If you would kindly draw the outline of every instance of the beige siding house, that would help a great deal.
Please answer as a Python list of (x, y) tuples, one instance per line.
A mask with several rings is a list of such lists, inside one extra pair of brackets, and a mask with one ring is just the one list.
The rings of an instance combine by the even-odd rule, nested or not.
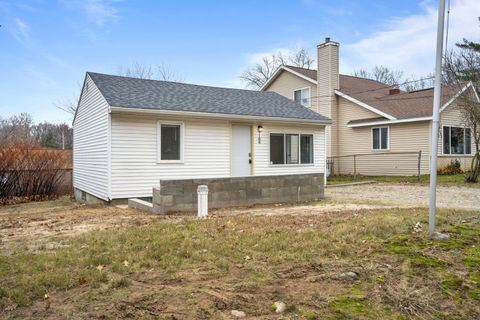
[[(339, 174), (390, 175), (417, 175), (419, 167), (422, 174), (429, 174), (432, 108), (433, 104), (433, 88), (407, 92), (373, 80), (340, 74), (339, 69), (339, 44), (328, 39), (317, 47), (317, 70), (286, 66), (281, 66), (260, 90), (265, 91), (274, 91), (286, 97), (300, 102), (305, 106), (332, 119), (334, 124), (326, 128), (327, 156), (332, 164), (330, 169)], [(467, 90), (476, 91), (470, 83), (460, 90), (444, 86), (442, 91), (441, 128), (439, 135), (439, 167), (447, 166), (452, 160), (458, 160), (464, 168), (468, 166), (475, 151), (471, 129), (466, 127), (458, 105), (462, 100), (457, 98)]]

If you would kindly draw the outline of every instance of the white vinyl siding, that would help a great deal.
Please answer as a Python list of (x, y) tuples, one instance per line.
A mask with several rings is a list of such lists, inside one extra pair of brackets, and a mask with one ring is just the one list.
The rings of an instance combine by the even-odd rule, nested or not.
[[(157, 163), (157, 126), (160, 119), (152, 117), (112, 114), (112, 163), (111, 167), (112, 177), (112, 198), (152, 197), (152, 187), (158, 187), (161, 179), (213, 178), (230, 176), (230, 146), (232, 122), (225, 120), (214, 120), (182, 119), (184, 124), (184, 156), (183, 163)], [(274, 126), (263, 124), (263, 132), (259, 143), (257, 130), (253, 130), (254, 134), (253, 140), (254, 150), (253, 158), (254, 166), (254, 175), (272, 175), (313, 173), (324, 172), (324, 127), (305, 128), (301, 126), (286, 127), (282, 125)], [(277, 166), (270, 166), (270, 160), (269, 137), (271, 132), (280, 131), (285, 133), (310, 134), (314, 135), (314, 164), (308, 164)], [(179, 121), (179, 118), (162, 118), (161, 122)], [(247, 125), (252, 125), (257, 129), (257, 124), (245, 123)]]
[(108, 171), (109, 163), (108, 141), (109, 129), (109, 123), (108, 104), (99, 91), (89, 76), (87, 76), (84, 89), (81, 97), (73, 127), (73, 181), (74, 187), (80, 189), (101, 199), (108, 200), (109, 196), (109, 175)]
[(112, 198), (152, 197), (152, 187), (158, 187), (161, 179), (213, 178), (230, 176), (230, 123), (224, 120), (183, 120), (184, 126), (184, 154), (182, 163), (157, 163), (157, 120), (178, 122), (180, 119), (171, 118), (139, 117), (132, 115), (124, 115), (112, 114), (112, 166), (111, 170), (112, 192)]
[[(260, 134), (256, 129), (254, 132), (254, 175), (272, 175), (293, 174), (324, 173), (325, 161), (324, 145), (325, 141), (324, 134), (325, 131), (323, 126), (319, 127), (310, 126), (297, 126), (291, 125), (287, 126), (275, 125), (263, 125), (263, 130)], [(270, 157), (270, 134), (276, 134), (274, 133), (291, 134), (308, 134), (313, 135), (313, 163), (309, 164), (287, 164), (283, 165), (279, 164), (271, 164)], [(258, 135), (261, 134), (260, 145), (258, 142)]]

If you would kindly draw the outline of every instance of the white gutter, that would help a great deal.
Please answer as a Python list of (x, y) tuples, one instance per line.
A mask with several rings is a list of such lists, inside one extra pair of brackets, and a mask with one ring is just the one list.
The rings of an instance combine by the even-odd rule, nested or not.
[(348, 100), (366, 109), (384, 117), (391, 120), (396, 120), (396, 118), (373, 107), (364, 103), (359, 100), (356, 99), (337, 90), (335, 90), (335, 94), (339, 95), (339, 96)]
[(404, 123), (415, 122), (428, 121), (433, 120), (431, 116), (427, 117), (422, 117), (405, 119), (395, 120), (389, 120), (375, 121), (362, 123), (354, 124), (347, 124), (347, 127), (351, 128), (360, 127), (365, 127), (377, 125), (384, 125), (393, 124)]
[(271, 122), (281, 122), (298, 123), (318, 125), (329, 125), (334, 122), (331, 120), (320, 120), (306, 119), (288, 118), (276, 117), (254, 116), (242, 115), (228, 114), (216, 113), (200, 112), (180, 111), (170, 110), (148, 109), (133, 108), (121, 107), (116, 107), (110, 106), (110, 113), (122, 113), (145, 114), (165, 115), (174, 116), (187, 116), (197, 118), (225, 119), (244, 120), (266, 121)]

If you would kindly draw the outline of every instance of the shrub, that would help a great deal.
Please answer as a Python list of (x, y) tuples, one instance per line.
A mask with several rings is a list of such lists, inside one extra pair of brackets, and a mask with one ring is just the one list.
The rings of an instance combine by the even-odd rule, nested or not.
[(63, 179), (70, 160), (66, 153), (60, 150), (46, 149), (40, 149), (31, 144), (18, 144), (0, 148), (0, 204), (8, 203), (17, 198), (29, 200), (36, 200), (50, 198), (60, 195), (63, 191), (59, 187)]
[(445, 167), (438, 170), (438, 174), (441, 175), (452, 175), (459, 174), (463, 173), (463, 170), (461, 168), (461, 163), (459, 162), (460, 161), (456, 159), (454, 160), (453, 160)]

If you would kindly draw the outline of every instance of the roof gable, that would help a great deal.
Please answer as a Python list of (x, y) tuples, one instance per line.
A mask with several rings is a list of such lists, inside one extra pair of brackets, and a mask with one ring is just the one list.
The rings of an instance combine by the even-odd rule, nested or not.
[[(341, 74), (339, 75), (340, 89), (335, 92), (341, 96), (384, 117), (391, 119), (400, 119), (419, 118), (432, 116), (433, 104), (433, 88), (429, 88), (410, 92), (402, 91), (400, 93), (392, 95), (389, 92), (392, 87), (381, 82), (370, 79)], [(445, 107), (459, 96), (464, 90), (459, 91), (457, 87), (442, 85), (442, 98), (441, 105)], [(290, 72), (309, 79), (317, 84), (317, 71), (315, 70), (291, 66), (283, 66), (282, 70)]]

